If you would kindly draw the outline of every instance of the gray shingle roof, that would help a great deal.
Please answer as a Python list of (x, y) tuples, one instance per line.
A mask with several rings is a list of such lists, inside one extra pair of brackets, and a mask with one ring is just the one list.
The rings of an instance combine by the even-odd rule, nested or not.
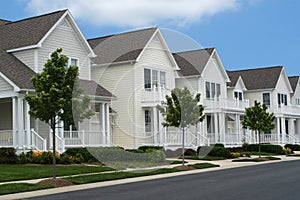
[(288, 77), (290, 83), (293, 91), (294, 93), (295, 91), (300, 77), (298, 76), (290, 76), (292, 77)]
[(11, 22), (11, 21), (0, 19), (0, 26), (5, 24)]
[(175, 53), (173, 53), (173, 56), (178, 65), (180, 69), (181, 70), (177, 72), (182, 76), (188, 76), (201, 75), (207, 63), (215, 48), (204, 48), (206, 49), (195, 50), (183, 52)]
[(231, 87), (235, 87), (236, 83), (237, 83), (238, 79), (240, 76), (240, 74), (238, 73), (233, 73), (236, 71), (230, 71), (226, 70), (226, 72), (230, 80), (231, 81), (227, 83), (227, 86)]
[(237, 80), (239, 76), (241, 76), (245, 85), (248, 90), (267, 89), (273, 89), (275, 88), (282, 70), (284, 68), (281, 66), (277, 66), (273, 67), (269, 67), (252, 69), (233, 71), (227, 71), (227, 73), (231, 81), (231, 83), (229, 83), (229, 86), (235, 85)]
[(80, 88), (84, 89), (83, 90), (83, 94), (88, 95), (94, 96), (107, 97), (114, 97), (114, 95), (104, 88), (98, 84), (94, 81), (90, 80), (80, 80)]
[(117, 34), (98, 38), (90, 39), (88, 41), (93, 50), (97, 56), (96, 58), (93, 58), (93, 62), (97, 64), (107, 64), (115, 62), (119, 62), (130, 61), (136, 60), (146, 45), (157, 29), (158, 28), (149, 28), (146, 29)]
[(62, 11), (58, 11), (53, 13), (25, 19), (19, 21), (11, 22), (6, 21), (6, 24), (2, 19), (2, 24), (0, 30), (0, 72), (2, 73), (16, 85), (21, 89), (34, 89), (31, 83), (31, 79), (34, 75), (36, 73), (11, 54), (6, 52), (8, 50), (37, 44), (51, 28), (57, 21), (66, 11), (66, 10)]

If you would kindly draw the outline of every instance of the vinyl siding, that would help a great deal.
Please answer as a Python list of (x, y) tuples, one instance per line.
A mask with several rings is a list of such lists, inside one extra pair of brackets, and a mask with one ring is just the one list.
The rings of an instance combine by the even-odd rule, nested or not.
[(14, 91), (13, 90), (13, 86), (12, 86), (5, 80), (1, 77), (0, 78), (0, 92)]
[(106, 67), (92, 67), (92, 79), (101, 85), (112, 93), (117, 97), (117, 100), (112, 101), (111, 106), (117, 113), (113, 138), (113, 145), (117, 146), (121, 146), (127, 148), (134, 148), (134, 125), (135, 127), (134, 120), (133, 110), (134, 88), (134, 76), (133, 65), (129, 64), (122, 64)]
[(144, 51), (140, 57), (138, 62), (135, 66), (136, 70), (136, 90), (137, 99), (136, 106), (137, 118), (136, 116), (137, 121), (136, 125), (137, 127), (138, 145), (143, 145), (145, 136), (144, 114), (144, 110), (142, 107), (142, 96), (144, 88), (144, 68), (148, 68), (166, 72), (166, 85), (167, 89), (172, 90), (175, 86), (175, 76), (174, 67), (173, 67), (169, 57), (168, 58), (168, 53), (164, 48), (157, 36), (155, 36)]
[(182, 88), (187, 87), (191, 93), (195, 93), (193, 92), (199, 91), (198, 86), (198, 77), (190, 77), (186, 78), (182, 77), (183, 78), (177, 78), (176, 81), (176, 87), (178, 88)]
[(34, 53), (35, 49), (31, 49), (22, 51), (14, 52), (13, 55), (26, 65), (31, 69), (34, 70)]
[(289, 106), (290, 104), (290, 94), (288, 84), (288, 82), (286, 81), (284, 76), (286, 76), (285, 73), (282, 72), (278, 80), (275, 91), (274, 90), (275, 94), (274, 94), (276, 97), (276, 102), (274, 102), (277, 106), (277, 93), (286, 94), (287, 96), (287, 101)]
[(39, 57), (38, 60), (39, 72), (41, 72), (46, 62), (49, 58), (51, 53), (58, 48), (63, 48), (63, 54), (70, 58), (74, 58), (78, 59), (79, 63), (79, 78), (89, 80), (90, 78), (90, 58), (88, 57), (88, 53), (85, 49), (82, 43), (72, 27), (58, 26), (48, 37), (43, 43), (41, 48), (38, 53)]

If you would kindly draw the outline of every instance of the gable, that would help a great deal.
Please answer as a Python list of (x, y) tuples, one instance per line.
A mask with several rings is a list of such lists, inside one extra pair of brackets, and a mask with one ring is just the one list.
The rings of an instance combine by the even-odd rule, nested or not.
[(275, 88), (277, 91), (277, 92), (286, 94), (291, 93), (293, 92), (290, 84), (287, 77), (285, 72), (284, 69), (283, 69), (279, 77)]
[(240, 76), (235, 86), (235, 88), (236, 90), (245, 91), (247, 90), (243, 81), (241, 77)]

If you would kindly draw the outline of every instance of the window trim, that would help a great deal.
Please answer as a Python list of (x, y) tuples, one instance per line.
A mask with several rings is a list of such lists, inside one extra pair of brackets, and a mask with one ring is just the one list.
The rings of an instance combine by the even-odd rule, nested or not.
[(271, 106), (271, 96), (270, 92), (263, 92), (262, 95), (262, 103), (264, 104), (264, 95), (267, 95), (268, 93), (269, 99), (269, 104), (265, 104), (267, 106)]
[[(144, 82), (143, 80), (144, 84), (144, 90), (147, 91), (152, 91), (154, 90), (154, 86), (153, 71), (156, 71), (157, 73), (156, 88), (164, 86), (164, 88), (166, 88), (167, 82), (167, 74), (165, 70), (158, 69), (156, 68), (144, 67)], [(145, 81), (145, 70), (150, 70), (150, 85), (149, 89), (148, 86), (146, 89), (145, 84), (146, 86)], [(164, 76), (165, 80), (164, 84), (162, 84), (161, 79), (161, 74), (164, 73)], [(149, 84), (148, 82), (147, 84)]]

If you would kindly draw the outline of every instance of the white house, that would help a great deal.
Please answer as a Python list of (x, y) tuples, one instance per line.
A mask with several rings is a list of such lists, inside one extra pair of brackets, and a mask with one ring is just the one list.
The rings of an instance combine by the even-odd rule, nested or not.
[[(295, 143), (299, 143), (300, 119), (300, 110), (298, 106), (296, 106), (296, 99), (299, 99), (298, 79), (294, 77), (289, 79), (286, 74), (284, 67), (280, 66), (276, 66), (274, 67), (268, 67), (252, 69), (232, 71), (227, 72), (230, 78), (235, 79), (238, 77), (242, 79), (247, 90), (244, 93), (244, 97), (250, 100), (250, 106), (253, 105), (255, 100), (265, 104), (269, 107), (268, 111), (274, 113), (276, 118), (275, 125), (275, 129), (268, 133), (262, 134), (261, 139), (262, 143), (271, 143), (278, 144)], [(258, 141), (257, 135), (251, 133), (246, 139), (247, 142), (254, 143)]]
[(244, 99), (243, 92), (246, 88), (241, 80), (235, 82), (231, 88), (227, 89), (227, 85), (230, 81), (218, 54), (215, 48), (208, 48), (206, 49), (202, 49), (177, 53), (174, 53), (173, 55), (180, 69), (179, 76), (176, 80), (176, 88), (188, 87), (190, 90), (201, 94), (201, 102), (205, 107), (204, 112), (206, 116), (204, 123), (200, 123), (196, 132), (191, 136), (190, 141), (196, 143), (195, 145), (222, 143), (226, 145), (238, 145), (242, 143), (243, 131), (240, 124), (240, 120), (245, 111), (245, 107), (249, 106), (248, 100)]
[(145, 29), (92, 39), (88, 40), (97, 56), (92, 59), (93, 63), (92, 68), (92, 79), (104, 86), (112, 93), (117, 96), (117, 100), (112, 102), (112, 109), (116, 111), (116, 117), (114, 122), (112, 144), (129, 148), (135, 148), (142, 145), (165, 145), (167, 142), (166, 130), (162, 127), (162, 117), (156, 108), (157, 104), (160, 104), (165, 97), (175, 86), (175, 79), (178, 68), (176, 63), (166, 44), (164, 39), (158, 28)]
[[(92, 97), (93, 104), (101, 108), (99, 113), (93, 119), (83, 122), (73, 134), (72, 129), (65, 133), (61, 128), (56, 138), (57, 138), (58, 146), (61, 150), (65, 147), (77, 145), (104, 145), (108, 144), (110, 128), (109, 106), (113, 95), (101, 86), (91, 80), (91, 72), (90, 68), (91, 58), (96, 56), (76, 24), (68, 9), (43, 15), (34, 17), (13, 22), (2, 20), (0, 22), (0, 125), (0, 146), (10, 146), (19, 149), (28, 149), (45, 150), (50, 148), (49, 136), (50, 134), (49, 126), (38, 120), (35, 120), (28, 115), (29, 106), (24, 99), (24, 94), (34, 92), (31, 79), (36, 73), (40, 73), (43, 69), (44, 64), (48, 60), (51, 53), (58, 48), (62, 48), (65, 55), (69, 57), (69, 61), (68, 65), (77, 65), (79, 68), (79, 76), (81, 80), (81, 87), (86, 89), (84, 93)], [(71, 127), (64, 127), (66, 131)], [(97, 124), (92, 127), (93, 123)], [(85, 131), (84, 135), (81, 133)]]

